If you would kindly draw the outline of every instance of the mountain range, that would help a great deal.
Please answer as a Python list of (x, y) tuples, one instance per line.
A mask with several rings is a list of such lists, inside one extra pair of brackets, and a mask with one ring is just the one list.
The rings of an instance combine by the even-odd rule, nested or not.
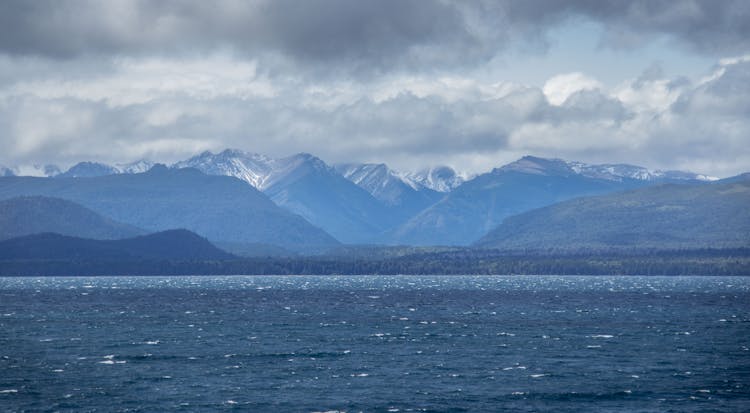
[[(397, 219), (398, 222), (402, 222), (440, 199), (446, 191), (453, 189), (446, 186), (454, 183), (448, 175), (445, 180), (414, 179), (412, 175), (402, 174), (390, 169), (386, 164), (340, 164), (335, 166), (336, 171), (347, 179), (365, 190), (381, 203), (387, 207)], [(426, 174), (419, 177), (425, 178), (430, 176)]]
[(151, 232), (180, 228), (188, 229), (215, 242), (256, 243), (277, 245), (296, 251), (313, 251), (339, 245), (338, 241), (322, 230), (312, 225), (303, 218), (280, 207), (263, 194), (241, 180), (232, 177), (207, 175), (193, 168), (171, 169), (163, 165), (156, 165), (147, 172), (134, 174), (122, 174), (83, 178), (68, 178), (6, 177), (0, 178), (0, 199), (34, 195), (60, 198), (75, 202), (107, 218)]
[[(669, 183), (703, 186), (713, 178), (689, 172), (649, 170), (643, 167), (620, 164), (589, 165), (584, 163), (527, 156), (486, 173), (468, 177), (448, 167), (437, 167), (415, 172), (398, 172), (383, 164), (365, 164), (355, 163), (331, 165), (308, 153), (275, 159), (264, 155), (235, 150), (227, 150), (217, 153), (206, 152), (167, 167), (144, 161), (114, 166), (92, 162), (82, 162), (51, 178), (0, 177), (0, 199), (29, 195), (57, 197), (76, 202), (108, 219), (147, 231), (186, 228), (234, 251), (262, 250), (266, 251), (313, 252), (336, 247), (340, 244), (433, 245), (471, 245), (513, 216), (579, 197), (614, 193)], [(12, 175), (20, 168), (5, 168)]]
[(390, 233), (387, 239), (392, 243), (415, 245), (468, 245), (499, 225), (506, 217), (580, 196), (608, 193), (667, 182), (696, 183), (705, 182), (706, 178), (696, 174), (677, 172), (650, 172), (644, 168), (626, 165), (587, 165), (575, 162), (526, 156), (515, 162), (477, 176), (459, 186), (437, 202), (419, 213)]
[(59, 177), (92, 177), (116, 174), (129, 174), (146, 172), (154, 166), (154, 163), (146, 160), (141, 160), (132, 163), (109, 165), (96, 162), (81, 162), (73, 166), (66, 171), (52, 176)]
[(434, 202), (443, 195), (432, 187), (446, 191), (458, 184), (461, 178), (453, 169), (445, 167), (435, 171), (421, 171), (409, 176), (395, 172), (383, 164), (354, 164), (330, 166), (315, 156), (303, 153), (284, 158), (274, 159), (263, 155), (234, 150), (226, 150), (216, 154), (205, 152), (195, 157), (173, 164), (175, 168), (191, 167), (196, 168), (208, 174), (233, 176), (243, 180), (263, 192), (279, 205), (306, 218), (310, 222), (324, 229), (340, 241), (347, 243), (368, 243), (382, 240), (383, 234)]
[[(710, 179), (698, 174), (676, 171), (652, 171), (642, 167), (619, 164), (591, 165), (554, 159), (525, 157), (513, 163), (467, 180), (449, 167), (439, 167), (412, 173), (403, 173), (392, 170), (386, 164), (341, 164), (330, 167), (317, 157), (305, 154), (279, 159), (233, 150), (227, 150), (217, 154), (209, 152), (179, 163), (175, 167), (192, 166), (211, 174), (219, 174), (239, 177), (269, 195), (274, 202), (304, 217), (327, 231), (344, 243), (373, 243), (421, 245), (468, 245), (495, 227), (507, 216), (578, 196), (612, 192), (666, 182), (702, 182)], [(363, 194), (355, 186), (365, 190), (370, 196)]]
[(91, 177), (115, 174), (124, 174), (139, 173), (148, 171), (156, 163), (145, 160), (140, 160), (129, 163), (120, 163), (112, 165), (98, 162), (86, 161), (80, 162), (63, 171), (59, 166), (50, 164), (44, 165), (39, 164), (8, 167), (0, 165), (0, 177), (7, 176), (59, 177)]
[(333, 168), (318, 158), (304, 153), (280, 159), (274, 159), (261, 155), (232, 150), (228, 150), (217, 154), (205, 152), (195, 157), (174, 165), (175, 168), (193, 167), (211, 175), (227, 175), (241, 179), (261, 191), (278, 205), (303, 217), (311, 223), (322, 228), (342, 242), (351, 243), (367, 242), (372, 236), (385, 230), (391, 223), (393, 219), (386, 206), (379, 202), (364, 189), (343, 177)]
[(580, 251), (625, 249), (749, 248), (750, 242), (750, 175), (743, 179), (724, 180), (702, 185), (687, 185), (665, 184), (605, 195), (579, 198), (523, 213), (510, 217), (476, 243), (476, 247), (506, 250), (541, 251)]

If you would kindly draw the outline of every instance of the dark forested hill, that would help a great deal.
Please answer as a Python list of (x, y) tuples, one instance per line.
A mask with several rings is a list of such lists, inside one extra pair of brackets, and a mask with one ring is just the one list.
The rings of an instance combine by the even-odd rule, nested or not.
[(74, 261), (119, 261), (142, 260), (167, 260), (190, 261), (223, 260), (236, 257), (215, 247), (206, 239), (186, 230), (170, 230), (137, 237), (118, 240), (98, 240), (67, 236), (51, 233), (43, 233), (0, 241), (0, 260), (29, 260), (36, 261), (51, 260)]

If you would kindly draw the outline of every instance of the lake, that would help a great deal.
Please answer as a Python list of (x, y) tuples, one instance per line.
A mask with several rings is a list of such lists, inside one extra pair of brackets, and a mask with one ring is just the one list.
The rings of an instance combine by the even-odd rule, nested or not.
[(376, 276), (214, 276), (184, 277), (0, 278), (0, 411), (159, 411), (404, 412), (545, 411), (568, 412), (737, 412), (750, 410), (750, 278), (730, 277)]

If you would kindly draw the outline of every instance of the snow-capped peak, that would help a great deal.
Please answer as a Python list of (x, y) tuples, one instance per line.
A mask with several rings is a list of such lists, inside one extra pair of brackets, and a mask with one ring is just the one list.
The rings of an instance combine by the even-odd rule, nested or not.
[(97, 162), (84, 161), (76, 164), (63, 173), (59, 174), (60, 177), (72, 178), (93, 177), (116, 174), (120, 173), (118, 169), (110, 165)]
[(151, 169), (154, 165), (154, 163), (150, 161), (144, 159), (129, 163), (119, 163), (114, 166), (116, 170), (120, 173), (125, 174), (129, 174), (142, 173), (147, 171)]
[(398, 172), (391, 169), (386, 165), (382, 163), (366, 163), (364, 164), (354, 163), (348, 164), (340, 164), (335, 166), (336, 171), (350, 181), (369, 192), (372, 196), (388, 205), (398, 205), (405, 192), (422, 190), (423, 188), (407, 178)]
[(494, 172), (503, 172), (510, 171), (538, 175), (569, 175), (578, 173), (574, 171), (569, 162), (557, 158), (549, 159), (530, 156), (525, 156), (520, 159), (494, 170)]
[(235, 149), (228, 149), (216, 154), (207, 151), (187, 160), (176, 163), (171, 167), (178, 168), (193, 167), (207, 174), (232, 176), (245, 181), (259, 190), (265, 190), (280, 180), (290, 176), (294, 173), (298, 173), (305, 168), (312, 168), (320, 171), (333, 170), (325, 162), (311, 154), (301, 153), (277, 160), (261, 154), (247, 152)]
[(7, 168), (0, 166), (0, 176), (24, 176), (47, 177), (91, 177), (115, 174), (129, 174), (140, 173), (148, 171), (155, 164), (147, 160), (139, 160), (131, 163), (120, 163), (113, 165), (97, 162), (85, 161), (77, 163), (69, 168), (64, 173), (57, 165), (32, 165), (18, 166), (11, 168)]
[(77, 163), (64, 172), (56, 175), (62, 177), (93, 177), (118, 174), (133, 174), (146, 172), (154, 166), (153, 162), (144, 159), (128, 163), (120, 163), (112, 165), (96, 162), (85, 161)]
[(403, 174), (405, 178), (417, 185), (440, 192), (449, 192), (460, 185), (468, 179), (468, 177), (458, 173), (450, 167), (446, 166), (438, 166), (420, 170), (416, 172)]
[(215, 175), (223, 175), (234, 176), (249, 183), (256, 188), (261, 189), (273, 168), (273, 160), (263, 155), (259, 154), (246, 152), (234, 149), (227, 149), (217, 154), (207, 151), (189, 159), (175, 163), (172, 167), (177, 168), (183, 168), (190, 167), (198, 169), (205, 173)]
[(715, 178), (690, 172), (669, 170), (653, 170), (639, 166), (624, 164), (612, 164), (590, 165), (579, 162), (568, 162), (572, 169), (582, 175), (589, 177), (612, 180), (632, 179), (645, 181), (666, 180), (693, 180), (706, 181), (715, 180)]
[(680, 171), (651, 170), (640, 166), (625, 164), (588, 164), (581, 162), (558, 159), (550, 159), (526, 156), (518, 160), (495, 170), (495, 172), (510, 171), (540, 175), (553, 175), (560, 176), (579, 175), (591, 178), (618, 181), (625, 179), (648, 181), (665, 180), (697, 180), (706, 181), (715, 180), (715, 178), (690, 172)]
[(275, 169), (280, 170), (282, 169), (287, 170), (293, 169), (305, 165), (321, 170), (329, 170), (332, 168), (318, 157), (308, 153), (299, 153), (288, 157), (279, 159), (275, 161), (277, 165)]
[(384, 163), (351, 163), (336, 165), (336, 170), (347, 179), (364, 188), (377, 197), (379, 192), (384, 192), (385, 188), (397, 185), (406, 185), (416, 191), (428, 189), (440, 192), (448, 192), (462, 183), (467, 179), (449, 167), (443, 166), (428, 168), (415, 172), (402, 172), (391, 169)]
[(412, 186), (414, 182), (406, 182), (399, 176), (397, 172), (392, 170), (382, 163), (366, 163), (362, 164), (356, 163), (348, 163), (335, 165), (336, 171), (346, 178), (358, 185), (367, 189), (371, 187), (374, 189), (378, 187), (382, 187), (387, 185), (388, 180), (395, 179), (403, 182)]

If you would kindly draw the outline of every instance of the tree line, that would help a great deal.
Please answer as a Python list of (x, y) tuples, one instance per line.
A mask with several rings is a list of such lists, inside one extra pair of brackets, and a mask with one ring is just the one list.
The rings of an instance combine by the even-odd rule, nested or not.
[(197, 261), (151, 260), (108, 261), (104, 260), (16, 260), (0, 261), (0, 276), (86, 276), (109, 275), (396, 275), (403, 274), (426, 275), (449, 275), (466, 274), (489, 275), (719, 275), (750, 275), (750, 249), (703, 249), (699, 250), (604, 252), (551, 255), (515, 253), (511, 254), (488, 250), (467, 250), (422, 254), (380, 259), (328, 257), (321, 256), (305, 257), (276, 257)]

